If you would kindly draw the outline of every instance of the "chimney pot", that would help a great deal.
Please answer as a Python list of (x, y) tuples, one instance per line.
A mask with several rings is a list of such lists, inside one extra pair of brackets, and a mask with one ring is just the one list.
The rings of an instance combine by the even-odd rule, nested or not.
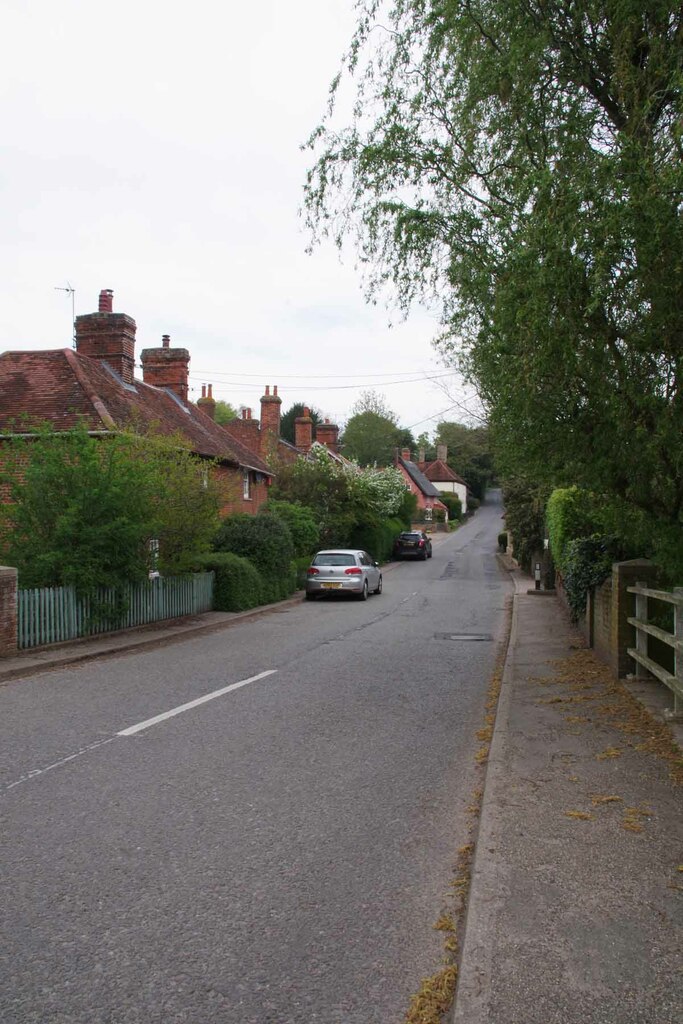
[(265, 390), (265, 395), (269, 396), (270, 394), (270, 386), (268, 385), (266, 385)]
[(276, 384), (273, 389), (273, 395), (276, 396), (278, 395), (278, 389)]
[(162, 347), (165, 348), (169, 348), (170, 346), (170, 335), (166, 334), (162, 335)]
[(206, 397), (206, 385), (202, 385), (202, 393), (201, 397), (204, 398)]
[(109, 289), (103, 289), (100, 291), (99, 298), (98, 311), (101, 313), (111, 313), (113, 310), (113, 290)]
[(209, 384), (208, 387), (208, 398), (211, 399), (212, 399), (212, 384)]

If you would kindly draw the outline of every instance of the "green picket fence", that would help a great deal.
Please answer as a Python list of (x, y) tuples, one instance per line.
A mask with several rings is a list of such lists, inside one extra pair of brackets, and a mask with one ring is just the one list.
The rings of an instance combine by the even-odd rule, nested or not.
[(18, 645), (20, 649), (36, 647), (148, 624), (156, 621), (210, 611), (213, 606), (214, 572), (206, 572), (184, 577), (159, 578), (118, 591), (112, 588), (102, 588), (87, 597), (78, 597), (73, 587), (25, 589), (18, 590)]

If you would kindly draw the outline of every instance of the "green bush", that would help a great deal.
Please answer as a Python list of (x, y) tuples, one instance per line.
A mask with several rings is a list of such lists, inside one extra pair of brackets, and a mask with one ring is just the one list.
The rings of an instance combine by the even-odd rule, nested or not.
[(221, 525), (214, 539), (214, 549), (218, 551), (228, 551), (249, 559), (265, 576), (272, 576), (286, 572), (294, 556), (294, 551), (291, 534), (286, 523), (275, 514), (259, 512), (257, 515), (239, 514), (228, 516)]
[(278, 516), (268, 512), (260, 512), (254, 516), (239, 514), (227, 517), (223, 522), (214, 540), (215, 551), (229, 552), (249, 560), (259, 572), (262, 582), (261, 603), (269, 603), (284, 599), (296, 589), (295, 572), (292, 567), (294, 548), (290, 531), (285, 521)]
[(263, 511), (274, 514), (286, 523), (291, 535), (295, 559), (306, 558), (314, 553), (318, 549), (320, 542), (320, 528), (316, 520), (312, 508), (295, 503), (284, 501), (269, 500)]
[(503, 493), (505, 508), (505, 522), (508, 532), (511, 536), (515, 557), (525, 571), (530, 571), (532, 559), (536, 553), (543, 549), (545, 528), (544, 513), (547, 495), (547, 490), (519, 477), (503, 482)]
[(501, 552), (505, 553), (507, 549), (508, 539), (508, 535), (506, 531), (505, 531), (498, 534), (498, 545)]
[(462, 503), (460, 497), (453, 493), (446, 493), (442, 492), (440, 495), (440, 500), (448, 508), (449, 516), (449, 521), (456, 520), (460, 520), (462, 517)]
[(214, 609), (220, 611), (241, 611), (250, 609), (264, 603), (263, 582), (260, 573), (250, 561), (236, 554), (225, 552), (216, 552), (198, 556), (194, 559), (193, 568), (197, 571), (215, 571), (214, 598)]
[(601, 584), (611, 574), (612, 564), (623, 556), (619, 538), (594, 535), (568, 540), (564, 550), (562, 581), (573, 621), (577, 621), (579, 617), (585, 613), (586, 599), (590, 589)]
[(477, 510), (480, 506), (480, 501), (477, 497), (470, 493), (469, 492), (467, 500), (467, 505), (468, 513), (472, 513)]
[(548, 532), (550, 550), (555, 564), (564, 576), (564, 563), (569, 544), (574, 540), (604, 533), (603, 523), (595, 497), (588, 491), (572, 486), (572, 487), (555, 489), (549, 496), (546, 508), (546, 521)]
[(404, 529), (404, 523), (398, 518), (394, 518), (371, 523), (362, 523), (357, 525), (353, 532), (350, 546), (359, 548), (366, 551), (378, 562), (386, 562), (391, 556), (395, 540)]

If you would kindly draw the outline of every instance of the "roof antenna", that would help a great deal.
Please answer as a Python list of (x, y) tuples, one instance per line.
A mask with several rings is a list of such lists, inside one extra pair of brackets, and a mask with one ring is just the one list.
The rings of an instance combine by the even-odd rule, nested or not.
[(66, 281), (66, 287), (62, 287), (56, 286), (54, 290), (60, 290), (69, 293), (71, 297), (72, 317), (72, 346), (75, 350), (76, 346), (75, 317), (75, 288), (70, 285), (70, 282)]

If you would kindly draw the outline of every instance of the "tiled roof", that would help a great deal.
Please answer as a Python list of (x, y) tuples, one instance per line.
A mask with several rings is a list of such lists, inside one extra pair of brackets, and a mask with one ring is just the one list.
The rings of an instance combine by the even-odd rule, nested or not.
[(57, 429), (68, 429), (84, 421), (90, 430), (113, 430), (117, 428), (153, 429), (163, 434), (181, 433), (196, 453), (271, 475), (271, 471), (261, 458), (193, 405), (182, 401), (174, 392), (135, 380), (132, 385), (126, 384), (105, 364), (68, 349), (61, 350), (4, 352), (0, 357), (0, 431), (27, 432), (38, 423), (48, 421)]
[(417, 463), (418, 467), (428, 480), (435, 482), (447, 481), (460, 483), (466, 486), (466, 482), (444, 462), (439, 460), (430, 463), (424, 462)]
[(426, 477), (420, 470), (416, 464), (399, 456), (399, 461), (418, 488), (426, 496), (440, 498), (440, 493), (436, 487)]

